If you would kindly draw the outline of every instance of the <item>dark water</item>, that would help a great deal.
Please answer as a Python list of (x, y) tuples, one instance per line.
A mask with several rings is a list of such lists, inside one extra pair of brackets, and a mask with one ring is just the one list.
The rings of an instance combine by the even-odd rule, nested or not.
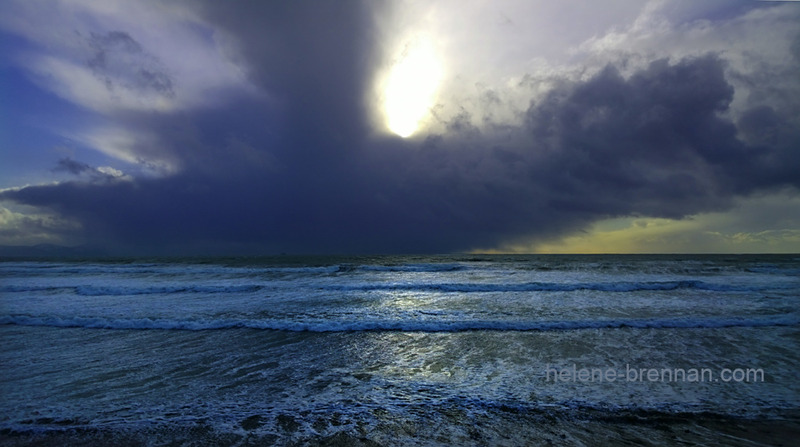
[(756, 421), (774, 434), (796, 425), (800, 401), (800, 256), (472, 256), (138, 260), (47, 262), (0, 261), (0, 428), (6, 442), (98, 443), (184, 443), (241, 445), (249, 442), (414, 445), (520, 445), (551, 442), (581, 445), (642, 440), (659, 444), (757, 440), (769, 443), (769, 434), (731, 433), (738, 426)]

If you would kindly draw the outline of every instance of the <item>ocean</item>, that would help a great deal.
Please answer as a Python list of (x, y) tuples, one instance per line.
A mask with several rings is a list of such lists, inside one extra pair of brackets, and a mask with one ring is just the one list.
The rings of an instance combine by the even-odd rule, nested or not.
[(0, 443), (7, 445), (574, 445), (621, 444), (680, 445), (684, 444), (787, 445), (800, 431), (800, 255), (521, 255), (517, 256), (445, 255), (441, 256), (392, 256), (58, 260), (0, 260)]

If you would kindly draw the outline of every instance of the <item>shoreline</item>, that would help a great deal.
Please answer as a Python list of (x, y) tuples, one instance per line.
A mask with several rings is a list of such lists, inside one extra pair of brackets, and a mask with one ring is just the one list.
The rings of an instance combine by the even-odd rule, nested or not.
[(254, 415), (243, 420), (233, 429), (218, 428), (202, 422), (185, 425), (162, 423), (139, 427), (70, 427), (67, 421), (52, 421), (52, 428), (33, 428), (19, 431), (6, 428), (0, 431), (0, 444), (13, 447), (36, 446), (77, 446), (86, 447), (106, 445), (134, 446), (157, 445), (206, 445), (229, 446), (264, 445), (343, 446), (434, 445), (575, 445), (622, 444), (664, 446), (694, 444), (711, 444), (735, 446), (790, 446), (800, 437), (800, 410), (773, 417), (746, 418), (706, 413), (661, 413), (644, 411), (557, 413), (519, 409), (501, 406), (479, 414), (468, 414), (463, 408), (453, 407), (431, 409), (421, 405), (415, 405), (402, 415), (386, 411), (373, 410), (368, 418), (337, 413), (294, 416), (283, 414), (272, 417)]

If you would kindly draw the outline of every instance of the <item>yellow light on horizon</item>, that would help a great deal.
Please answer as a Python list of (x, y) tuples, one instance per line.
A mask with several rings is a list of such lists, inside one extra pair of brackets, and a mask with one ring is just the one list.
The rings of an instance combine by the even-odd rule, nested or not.
[(441, 64), (436, 54), (433, 44), (429, 38), (417, 37), (414, 41), (407, 43), (400, 57), (391, 69), (386, 80), (383, 92), (384, 102), (384, 112), (388, 129), (399, 136), (405, 138), (413, 134), (418, 128), (422, 120), (428, 113), (435, 100), (435, 96), (442, 76)]

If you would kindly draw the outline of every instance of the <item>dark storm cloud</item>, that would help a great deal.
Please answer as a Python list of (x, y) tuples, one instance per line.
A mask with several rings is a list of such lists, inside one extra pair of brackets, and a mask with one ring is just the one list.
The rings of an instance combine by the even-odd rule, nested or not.
[(59, 160), (58, 165), (52, 170), (55, 172), (66, 172), (70, 173), (74, 175), (79, 175), (85, 172), (95, 170), (87, 164), (75, 161), (68, 157)]
[(14, 214), (3, 208), (0, 212), (0, 216), (3, 220), (4, 225), (0, 226), (0, 240), (10, 242), (12, 246), (20, 242), (24, 242), (33, 238), (38, 238), (46, 240), (54, 233), (64, 236), (68, 236), (79, 232), (79, 226), (74, 223), (56, 216), (43, 216), (39, 215), (33, 216), (22, 215), (14, 216)]
[(53, 168), (53, 172), (66, 172), (76, 176), (81, 176), (93, 182), (106, 182), (115, 180), (124, 175), (119, 171), (94, 167), (67, 157), (59, 160), (57, 166)]
[(250, 79), (273, 95), (285, 115), (281, 123), (290, 137), (314, 139), (315, 145), (329, 137), (352, 138), (364, 132), (366, 124), (364, 94), (372, 73), (372, 45), (377, 37), (372, 27), (372, 11), (361, 1), (326, 1), (294, 4), (275, 2), (251, 2), (247, 8), (234, 9), (218, 2), (210, 2), (206, 13), (220, 27), (239, 37), (237, 49), (246, 64)]
[(104, 34), (92, 33), (87, 40), (94, 53), (87, 63), (96, 77), (101, 80), (109, 91), (113, 92), (116, 88), (121, 87), (141, 92), (151, 92), (171, 98), (175, 96), (173, 81), (158, 59), (144, 50), (139, 42), (123, 31), (111, 31)]
[(551, 92), (545, 100), (529, 109), (527, 114), (528, 126), (534, 141), (547, 142), (546, 150), (550, 152), (547, 162), (553, 183), (570, 192), (567, 202), (575, 206), (576, 199), (613, 215), (629, 213), (668, 217), (678, 217), (712, 207), (739, 188), (747, 190), (759, 185), (738, 184), (749, 180), (737, 175), (742, 166), (752, 161), (753, 155), (737, 140), (735, 125), (720, 116), (732, 98), (733, 90), (724, 79), (721, 61), (711, 56), (670, 65), (664, 60), (654, 62), (625, 81), (614, 66), (610, 66), (585, 83), (570, 86)]
[[(369, 11), (360, 3), (329, 2), (305, 9), (275, 2), (257, 2), (247, 7), (232, 8), (213, 2), (206, 12), (209, 19), (235, 37), (236, 52), (247, 64), (248, 78), (268, 92), (270, 100), (249, 99), (218, 109), (172, 115), (143, 112), (125, 114), (126, 127), (156, 134), (160, 149), (179, 161), (183, 170), (173, 176), (94, 184), (71, 182), (2, 192), (0, 198), (50, 209), (81, 222), (89, 235), (117, 246), (151, 251), (350, 252), (439, 252), (494, 246), (523, 237), (545, 238), (568, 233), (602, 218), (635, 215), (676, 218), (699, 212), (724, 209), (737, 196), (787, 185), (799, 186), (796, 129), (791, 120), (762, 105), (743, 114), (737, 124), (725, 115), (735, 92), (725, 77), (725, 61), (715, 55), (672, 62), (659, 60), (625, 78), (613, 63), (586, 81), (561, 80), (551, 92), (531, 103), (525, 114), (525, 124), (495, 133), (474, 126), (467, 110), (448, 120), (445, 133), (419, 141), (371, 136), (363, 95), (374, 65), (373, 32)], [(78, 174), (89, 167), (79, 162), (62, 160), (63, 169)], [(127, 47), (131, 42), (113, 37), (107, 47)], [(495, 105), (502, 99), (488, 94), (485, 99)]]

